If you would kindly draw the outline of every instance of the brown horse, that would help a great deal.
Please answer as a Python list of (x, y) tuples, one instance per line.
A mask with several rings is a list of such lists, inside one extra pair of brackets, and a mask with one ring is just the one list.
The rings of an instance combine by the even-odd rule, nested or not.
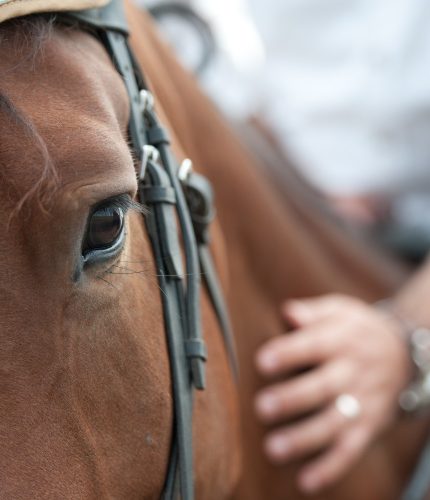
[[(135, 172), (126, 137), (128, 101), (123, 84), (101, 45), (90, 35), (79, 30), (52, 25), (43, 18), (15, 20), (0, 27), (0, 142), (2, 228), (0, 366), (0, 443), (0, 497), (5, 499), (48, 498), (159, 498), (169, 457), (172, 423), (170, 376), (156, 273), (147, 235), (140, 216), (130, 201), (136, 190)], [(239, 478), (239, 451), (243, 447), (243, 478), (236, 493), (239, 498), (300, 498), (294, 487), (294, 466), (276, 469), (266, 463), (259, 449), (263, 430), (254, 420), (251, 401), (260, 383), (252, 368), (253, 352), (263, 340), (282, 331), (277, 307), (286, 298), (338, 290), (374, 299), (388, 294), (398, 283), (327, 232), (313, 233), (287, 202), (275, 194), (247, 154), (187, 74), (180, 69), (145, 17), (128, 5), (133, 47), (157, 97), (159, 114), (173, 132), (177, 157), (192, 156), (197, 168), (211, 178), (217, 194), (218, 221), (213, 230), (213, 249), (227, 294), (238, 343), (242, 368), (241, 392), (243, 445), (238, 444), (239, 428), (236, 393), (215, 318), (206, 295), (203, 299), (203, 318), (209, 351), (208, 390), (196, 397), (194, 416), (196, 498), (226, 498), (232, 495)], [(324, 498), (394, 498), (405, 481), (418, 450), (425, 428), (401, 431), (375, 447), (350, 477)], [(82, 269), (78, 266), (91, 207), (128, 209), (126, 243), (121, 255)]]
[[(1, 280), (0, 419), (0, 499), (160, 498), (170, 453), (172, 410), (169, 367), (158, 285), (152, 254), (142, 217), (131, 201), (136, 191), (136, 175), (127, 142), (128, 104), (126, 91), (104, 48), (89, 34), (70, 28), (53, 27), (45, 18), (15, 20), (1, 27), (0, 87), (1, 172), (2, 248)], [(230, 494), (238, 476), (238, 426), (236, 394), (212, 309), (205, 299), (202, 310), (209, 351), (217, 363), (209, 364), (207, 377), (210, 390), (196, 400), (194, 416), (196, 437), (195, 470), (197, 497), (208, 498), (214, 490), (219, 498)], [(82, 249), (95, 246), (87, 236), (93, 207), (120, 215), (129, 209), (123, 253), (80, 267)]]

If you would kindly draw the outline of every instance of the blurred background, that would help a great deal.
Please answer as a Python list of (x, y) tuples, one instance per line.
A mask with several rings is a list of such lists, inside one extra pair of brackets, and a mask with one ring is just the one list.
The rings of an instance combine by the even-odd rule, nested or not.
[(417, 262), (425, 256), (430, 246), (430, 1), (424, 0), (134, 0), (140, 5), (149, 10), (184, 66), (195, 73), (207, 93), (231, 122), (248, 137), (251, 129), (278, 151), (278, 163), (298, 172), (344, 220), (369, 234), (382, 245), (409, 260)]

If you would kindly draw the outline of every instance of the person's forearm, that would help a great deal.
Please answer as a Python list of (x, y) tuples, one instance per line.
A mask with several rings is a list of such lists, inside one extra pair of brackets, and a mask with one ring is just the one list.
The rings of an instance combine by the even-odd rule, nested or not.
[(395, 311), (403, 318), (415, 326), (421, 326), (430, 327), (430, 259), (429, 257), (419, 270), (415, 274), (399, 291), (392, 299), (392, 305)]

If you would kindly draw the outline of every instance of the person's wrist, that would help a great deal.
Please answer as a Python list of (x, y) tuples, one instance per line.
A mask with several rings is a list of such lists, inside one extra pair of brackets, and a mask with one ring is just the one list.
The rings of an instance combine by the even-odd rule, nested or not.
[(404, 317), (397, 309), (394, 303), (390, 300), (385, 300), (376, 304), (376, 307), (387, 315), (394, 321), (396, 321), (398, 326), (397, 333), (404, 345), (408, 364), (407, 375), (404, 386), (399, 393), (398, 401), (400, 410), (408, 414), (415, 414), (423, 411), (430, 410), (430, 328), (415, 325), (413, 321)]

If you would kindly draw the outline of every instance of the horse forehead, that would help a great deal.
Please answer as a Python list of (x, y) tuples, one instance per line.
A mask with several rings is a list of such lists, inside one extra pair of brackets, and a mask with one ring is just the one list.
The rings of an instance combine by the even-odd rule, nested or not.
[[(103, 159), (111, 158), (110, 164), (123, 163), (127, 159), (128, 149), (125, 140), (128, 118), (128, 97), (121, 78), (113, 67), (109, 58), (101, 44), (90, 35), (76, 30), (64, 30), (59, 26), (44, 46), (33, 67), (23, 59), (16, 64), (17, 55), (12, 52), (0, 62), (0, 90), (4, 91), (24, 116), (29, 118), (46, 143), (58, 166), (68, 166), (73, 165), (73, 169), (63, 169), (62, 175), (69, 176), (73, 173), (78, 176), (88, 174), (83, 167), (91, 162), (91, 174), (96, 173), (99, 164), (101, 173), (106, 170), (103, 166)], [(19, 144), (28, 143), (24, 131), (7, 133), (10, 117), (0, 114), (0, 128), (4, 128), (2, 156), (10, 149), (6, 160), (11, 160), (10, 156), (22, 154)], [(7, 70), (12, 66), (16, 65), (13, 71)]]
[(44, 43), (34, 62), (26, 60), (26, 54), (19, 54), (19, 48), (12, 50), (8, 56), (8, 47), (0, 51), (0, 88), (4, 89), (21, 110), (31, 118), (37, 126), (42, 128), (60, 124), (64, 126), (88, 117), (97, 118), (113, 127), (119, 125), (125, 129), (128, 121), (128, 99), (125, 87), (121, 78), (113, 66), (103, 46), (91, 35), (78, 30), (57, 26), (52, 35)]

